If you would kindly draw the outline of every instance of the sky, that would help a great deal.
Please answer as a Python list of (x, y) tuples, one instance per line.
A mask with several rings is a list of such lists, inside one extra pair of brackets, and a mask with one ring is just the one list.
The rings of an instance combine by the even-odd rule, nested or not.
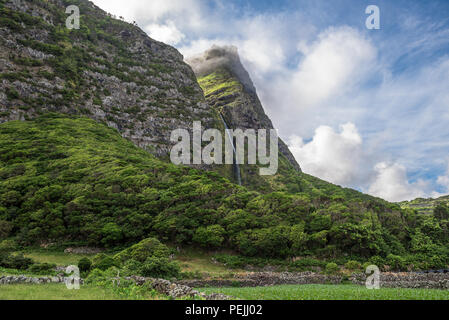
[[(342, 186), (350, 187), (390, 201), (410, 200), (419, 197), (437, 197), (449, 193), (449, 1), (375, 0), (280, 0), (276, 1), (258, 0), (247, 1), (227, 0), (93, 0), (95, 4), (107, 11), (137, 23), (150, 37), (174, 46), (186, 57), (197, 55), (214, 45), (233, 45), (238, 48), (241, 59), (251, 76), (267, 113), (305, 172)], [(370, 15), (365, 12), (368, 5), (376, 5), (380, 10), (380, 29), (368, 29), (365, 22)]]

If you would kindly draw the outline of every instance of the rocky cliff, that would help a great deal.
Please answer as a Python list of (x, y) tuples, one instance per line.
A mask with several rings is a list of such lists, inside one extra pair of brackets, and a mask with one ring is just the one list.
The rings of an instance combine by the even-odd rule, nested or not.
[[(116, 129), (125, 137), (158, 156), (166, 156), (170, 146), (169, 140), (171, 131), (178, 128), (191, 128), (193, 120), (201, 120), (205, 127), (216, 127), (217, 116), (204, 100), (203, 94), (190, 67), (183, 62), (183, 57), (176, 49), (151, 39), (138, 27), (114, 18), (86, 0), (63, 1), (59, 0), (8, 1), (0, 0), (0, 123), (12, 120), (24, 120), (49, 112), (85, 115)], [(68, 5), (76, 5), (81, 9), (80, 30), (66, 28), (66, 10)]]
[[(187, 61), (192, 67), (204, 92), (207, 101), (211, 107), (220, 112), (230, 128), (237, 129), (274, 129), (272, 122), (266, 114), (257, 94), (256, 89), (247, 71), (241, 63), (236, 47), (228, 46), (222, 47), (214, 46), (201, 55), (187, 59)], [(298, 171), (301, 171), (300, 167), (284, 142), (279, 139), (279, 148), (280, 154), (286, 158), (292, 167)]]

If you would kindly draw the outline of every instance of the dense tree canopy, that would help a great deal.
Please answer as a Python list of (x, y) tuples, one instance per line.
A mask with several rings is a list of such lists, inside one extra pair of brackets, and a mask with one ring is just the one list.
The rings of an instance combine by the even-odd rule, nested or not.
[(308, 255), (333, 257), (341, 254), (362, 257), (416, 254), (426, 257), (447, 261), (447, 245), (449, 225), (445, 211), (435, 215), (418, 216), (410, 209), (404, 210), (393, 204), (325, 183), (302, 174), (298, 174), (298, 182), (309, 185), (303, 193), (278, 192), (263, 194), (233, 184), (216, 173), (177, 166), (159, 160), (120, 136), (115, 130), (89, 119), (50, 114), (31, 121), (0, 124), (0, 238), (13, 238), (26, 245), (52, 241), (60, 242), (77, 241), (86, 244), (110, 247), (135, 243), (152, 235), (166, 242), (196, 245), (211, 248), (231, 248), (245, 255), (281, 258)]

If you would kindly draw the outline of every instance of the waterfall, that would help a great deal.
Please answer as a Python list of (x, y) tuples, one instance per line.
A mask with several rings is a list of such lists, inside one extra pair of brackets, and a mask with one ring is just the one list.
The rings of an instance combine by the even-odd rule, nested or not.
[(235, 160), (233, 166), (235, 178), (236, 178), (239, 185), (242, 185), (240, 170), (239, 164), (238, 163), (236, 149), (234, 143), (233, 138), (229, 131), (228, 132), (229, 129), (223, 117), (220, 112), (220, 116), (223, 123), (225, 127), (225, 130), (228, 135), (230, 141), (232, 145), (233, 151), (235, 156)]

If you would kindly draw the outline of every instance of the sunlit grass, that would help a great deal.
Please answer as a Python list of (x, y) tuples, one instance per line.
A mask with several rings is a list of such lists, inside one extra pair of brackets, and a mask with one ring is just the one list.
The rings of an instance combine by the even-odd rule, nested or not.
[(176, 260), (180, 262), (181, 267), (183, 272), (193, 272), (202, 274), (207, 276), (214, 277), (232, 277), (234, 274), (244, 272), (244, 270), (234, 269), (236, 270), (231, 270), (227, 268), (223, 264), (219, 263), (214, 263), (212, 259), (214, 253), (203, 252), (203, 251), (196, 249), (188, 249), (182, 249), (182, 252), (176, 255)]
[(38, 284), (40, 285), (32, 284), (14, 284), (12, 285), (2, 285), (0, 291), (0, 300), (123, 300), (124, 298), (105, 288), (87, 286), (83, 286), (78, 290), (68, 290), (64, 284)]
[(25, 252), (25, 256), (30, 258), (34, 261), (38, 263), (46, 263), (55, 264), (61, 266), (73, 265), (77, 265), (77, 264), (81, 258), (86, 257), (92, 259), (94, 255), (82, 254), (73, 254), (61, 252), (53, 251), (41, 251), (35, 250), (37, 251), (31, 251)]

